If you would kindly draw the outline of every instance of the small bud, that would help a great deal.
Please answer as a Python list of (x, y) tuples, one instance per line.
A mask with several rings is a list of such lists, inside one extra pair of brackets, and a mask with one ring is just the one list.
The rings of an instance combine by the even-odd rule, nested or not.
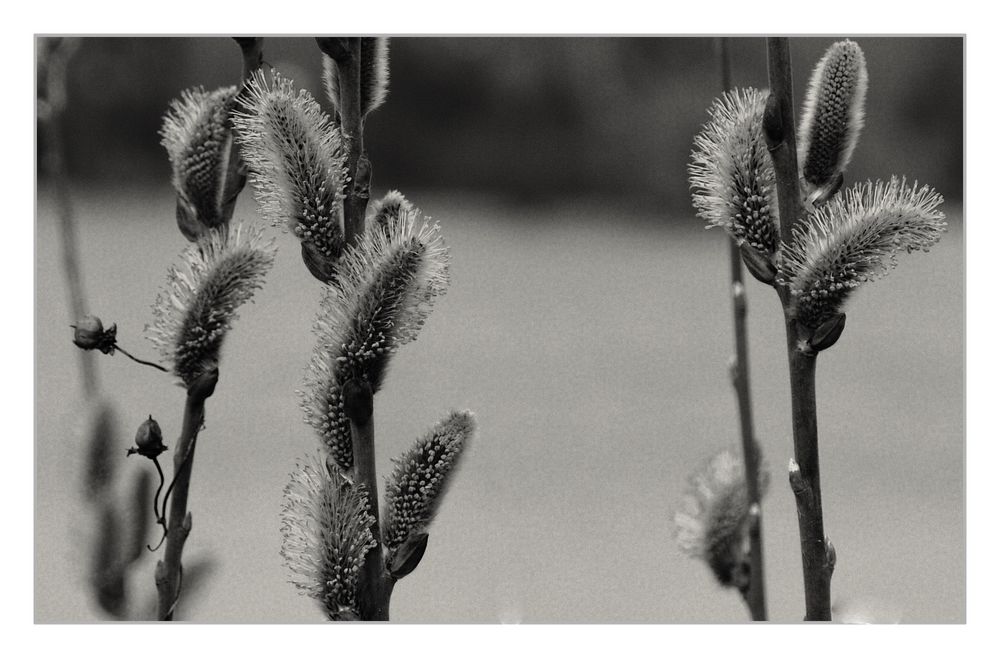
[(101, 321), (98, 317), (91, 315), (86, 315), (75, 325), (70, 326), (75, 329), (73, 343), (78, 347), (85, 350), (97, 349), (105, 354), (112, 354), (115, 349), (115, 341), (117, 329), (116, 324), (112, 324), (110, 328), (105, 331)]
[(370, 159), (363, 153), (359, 158), (353, 182), (353, 193), (358, 196), (362, 196), (367, 198), (370, 194), (370, 184), (372, 176), (372, 165)]
[(373, 394), (371, 385), (365, 380), (351, 379), (346, 382), (343, 387), (344, 412), (349, 419), (357, 425), (361, 425), (367, 422), (373, 414)]
[(408, 539), (393, 555), (388, 568), (389, 574), (398, 579), (412, 573), (419, 564), (426, 550), (429, 537), (428, 533), (420, 533)]
[(150, 414), (149, 418), (140, 425), (136, 433), (135, 440), (136, 447), (128, 450), (127, 455), (135, 454), (139, 454), (148, 458), (152, 459), (156, 457), (167, 449), (162, 440), (162, 433), (158, 424)]
[(178, 228), (187, 240), (191, 241), (195, 241), (207, 230), (205, 225), (199, 221), (197, 211), (193, 205), (183, 195), (177, 195), (175, 216)]
[(780, 146), (784, 136), (784, 129), (780, 111), (780, 106), (776, 96), (771, 92), (767, 98), (763, 116), (762, 125), (765, 138), (769, 149), (773, 151)]
[(219, 368), (213, 367), (204, 372), (196, 379), (191, 384), (188, 389), (188, 395), (197, 398), (204, 400), (208, 398), (213, 394), (219, 379)]
[(369, 220), (372, 226), (385, 229), (392, 223), (399, 221), (400, 217), (415, 211), (412, 204), (406, 199), (404, 195), (397, 190), (391, 190), (384, 195), (380, 200), (374, 202), (371, 207), (372, 213)]
[(846, 321), (846, 315), (841, 312), (828, 319), (817, 328), (809, 339), (808, 344), (811, 349), (815, 352), (821, 351), (833, 346), (836, 343), (844, 329)]
[(310, 241), (303, 240), (300, 244), (301, 248), (301, 258), (307, 269), (315, 278), (324, 283), (332, 282), (336, 273), (335, 262), (328, 259), (314, 243)]
[(825, 540), (825, 544), (826, 562), (825, 566), (828, 571), (832, 573), (835, 568), (837, 557), (836, 550), (831, 540), (827, 537)]
[(743, 261), (751, 275), (757, 280), (769, 285), (773, 284), (777, 272), (775, 266), (769, 258), (746, 243), (740, 245), (740, 253)]

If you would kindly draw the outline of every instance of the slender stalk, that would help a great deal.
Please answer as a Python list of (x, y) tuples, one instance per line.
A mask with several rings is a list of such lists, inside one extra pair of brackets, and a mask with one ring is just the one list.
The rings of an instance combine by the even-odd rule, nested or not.
[[(79, 263), (75, 220), (69, 191), (65, 164), (64, 143), (61, 124), (66, 94), (67, 65), (74, 47), (67, 39), (63, 39), (55, 45), (46, 44), (47, 56), (39, 64), (44, 67), (45, 74), (44, 85), (45, 98), (39, 104), (39, 117), (42, 121), (47, 146), (42, 166), (48, 175), (54, 196), (56, 217), (60, 228), (62, 267), (67, 288), (73, 322), (78, 320), (86, 314), (86, 297)], [(84, 395), (89, 398), (97, 394), (98, 380), (94, 354), (86, 350), (78, 350)]]
[(137, 363), (155, 368), (163, 372), (170, 372), (167, 368), (153, 362), (143, 360), (136, 357), (125, 350), (120, 345), (116, 344), (115, 349)]
[(385, 570), (380, 528), (378, 495), (374, 443), (373, 392), (369, 384), (353, 380), (344, 387), (345, 410), (351, 424), (355, 482), (365, 487), (369, 498), (370, 512), (374, 518), (372, 532), (376, 540), (376, 546), (367, 553), (359, 584), (359, 615), (362, 621), (389, 621), (389, 602), (395, 580)]
[(172, 499), (167, 527), (166, 546), (164, 559), (158, 562), (155, 574), (158, 596), (158, 620), (171, 622), (181, 592), (182, 578), (182, 565), (181, 560), (184, 546), (192, 526), (192, 517), (187, 508), (187, 502), (196, 441), (204, 419), (204, 407), (206, 399), (211, 396), (217, 383), (219, 374), (217, 369), (212, 369), (194, 382), (188, 390), (184, 411), (182, 431), (175, 448), (173, 481), (171, 485)]
[[(759, 447), (754, 437), (749, 377), (749, 358), (746, 322), (747, 308), (745, 289), (743, 282), (743, 262), (738, 245), (732, 240), (727, 240), (729, 251), (735, 345), (735, 354), (731, 363), (731, 379), (737, 399), (742, 450), (744, 457), (744, 471), (747, 487), (748, 506), (751, 511), (749, 534), (749, 584), (742, 594), (754, 621), (767, 621), (767, 615), (763, 558), (761, 495), (759, 483), (760, 461)], [(719, 37), (716, 42), (719, 52), (722, 86), (724, 91), (732, 88), (729, 38)]]
[[(794, 452), (795, 457), (790, 472), (790, 482), (797, 504), (806, 608), (805, 621), (827, 621), (831, 620), (830, 585), (835, 556), (825, 537), (821, 500), (819, 454), (815, 391), (815, 354), (799, 347), (808, 336), (792, 316), (788, 288), (780, 284), (775, 286), (784, 309), (791, 390)], [(802, 218), (794, 121), (792, 72), (787, 38), (767, 38), (767, 45), (770, 92), (764, 119), (764, 130), (774, 164), (778, 196), (781, 238), (783, 243), (790, 243), (793, 226)]]

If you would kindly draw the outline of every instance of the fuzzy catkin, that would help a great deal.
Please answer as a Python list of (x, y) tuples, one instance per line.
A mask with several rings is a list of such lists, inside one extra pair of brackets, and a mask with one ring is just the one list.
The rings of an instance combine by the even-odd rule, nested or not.
[[(381, 106), (388, 95), (389, 75), (389, 37), (362, 37), (360, 52), (361, 59), (360, 74), (360, 109), (362, 117)], [(331, 57), (323, 55), (323, 75), (324, 87), (328, 97), (338, 114), (340, 113), (340, 90), (339, 73), (336, 63)]]
[(775, 253), (777, 246), (777, 206), (774, 169), (763, 135), (762, 122), (766, 96), (756, 89), (731, 90), (715, 100), (709, 111), (710, 119), (695, 139), (691, 162), (688, 168), (694, 203), (698, 216), (710, 225), (724, 228), (740, 244), (745, 243), (768, 257)]
[(371, 204), (371, 217), (368, 222), (370, 226), (385, 230), (393, 221), (397, 221), (400, 216), (414, 212), (412, 204), (397, 190), (390, 190), (380, 199)]
[(181, 254), (181, 266), (171, 266), (166, 287), (159, 293), (153, 307), (154, 323), (146, 328), (147, 336), (171, 365), (173, 373), (188, 387), (203, 374), (217, 366), (224, 337), (237, 317), (237, 309), (252, 298), (273, 263), (274, 249), (271, 242), (263, 242), (260, 228), (227, 225), (208, 231)]
[(341, 468), (346, 470), (353, 465), (350, 423), (344, 411), (343, 385), (352, 379), (367, 382), (375, 393), (380, 388), (392, 354), (401, 346), (415, 339), (430, 312), (433, 301), (445, 291), (448, 281), (449, 257), (436, 225), (418, 224), (419, 212), (411, 211), (394, 218), (383, 230), (368, 230), (355, 246), (345, 252), (335, 281), (326, 287), (314, 331), (318, 337), (302, 394), (302, 406), (307, 422), (313, 426)]
[(895, 266), (898, 252), (926, 251), (938, 242), (946, 227), (943, 213), (938, 209), (944, 199), (929, 186), (907, 185), (906, 180), (893, 177), (888, 183), (882, 181), (859, 184), (839, 195), (810, 216), (808, 222), (795, 228), (793, 241), (784, 252), (782, 262), (782, 279), (790, 288), (793, 298), (793, 308), (796, 318), (808, 327), (816, 328), (839, 311), (851, 292), (862, 284), (882, 277)]
[(416, 442), (409, 450), (396, 460), (392, 474), (386, 479), (383, 530), (383, 542), (388, 550), (387, 561), (391, 562), (396, 550), (409, 539), (426, 530), (432, 521), (465, 449), (476, 429), (475, 417), (468, 411), (454, 411)]
[[(678, 547), (691, 557), (705, 561), (721, 585), (735, 587), (743, 585), (744, 546), (747, 539), (749, 507), (743, 459), (733, 450), (726, 449), (713, 456), (704, 467), (690, 477), (688, 490), (684, 497), (684, 508), (676, 513), (674, 518)], [(762, 466), (760, 473), (761, 495), (766, 492), (768, 481), (767, 470)]]
[(161, 143), (167, 151), (172, 170), (172, 184), (178, 194), (183, 211), (192, 216), (193, 222), (185, 221), (180, 223), (181, 229), (190, 240), (196, 239), (203, 229), (213, 228), (229, 221), (223, 209), (226, 204), (226, 177), (229, 172), (229, 164), (233, 136), (229, 121), (237, 92), (235, 85), (208, 92), (201, 88), (185, 90), (178, 99), (172, 101), (166, 114), (160, 131)]
[(282, 545), (281, 554), (287, 567), (296, 575), (292, 582), (302, 592), (317, 600), (331, 620), (356, 619), (358, 615), (358, 590), (359, 578), (367, 553), (377, 545), (371, 529), (375, 520), (371, 513), (368, 494), (363, 486), (353, 484), (335, 468), (331, 469), (314, 457), (297, 465), (285, 490), (281, 516)]
[(844, 172), (852, 157), (864, 122), (864, 106), (868, 83), (868, 75), (864, 54), (856, 42), (846, 40), (832, 44), (813, 70), (805, 98), (798, 133), (798, 158), (809, 201), (825, 196), (825, 191), (835, 185), (839, 175)]
[(303, 243), (303, 256), (313, 275), (325, 282), (332, 278), (344, 247), (343, 218), (344, 187), (346, 183), (345, 153), (340, 132), (306, 90), (296, 92), (292, 81), (273, 73), (273, 82), (269, 84), (260, 70), (251, 77), (233, 120), (244, 158), (250, 169), (255, 197), (265, 218), (275, 225), (288, 227)]

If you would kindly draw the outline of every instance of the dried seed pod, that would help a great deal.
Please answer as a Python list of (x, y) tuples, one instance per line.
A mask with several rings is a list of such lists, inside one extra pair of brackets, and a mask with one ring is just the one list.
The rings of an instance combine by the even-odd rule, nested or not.
[(127, 454), (137, 454), (152, 459), (156, 457), (167, 449), (162, 440), (162, 433), (159, 424), (150, 416), (138, 427), (135, 437), (135, 447), (129, 449)]
[(78, 321), (76, 325), (70, 325), (74, 330), (73, 343), (78, 347), (85, 350), (91, 350), (96, 349), (105, 354), (113, 354), (116, 348), (116, 338), (117, 328), (115, 323), (105, 330), (101, 321), (97, 316), (87, 315)]

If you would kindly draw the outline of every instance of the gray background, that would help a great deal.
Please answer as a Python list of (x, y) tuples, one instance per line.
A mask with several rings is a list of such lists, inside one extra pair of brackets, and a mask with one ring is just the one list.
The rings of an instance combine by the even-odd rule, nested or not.
[[(706, 567), (681, 555), (673, 544), (671, 519), (689, 474), (716, 449), (737, 441), (735, 407), (725, 368), (732, 346), (725, 238), (692, 217), (685, 170), (692, 140), (719, 85), (710, 39), (398, 39), (393, 43), (392, 94), (367, 126), (377, 192), (396, 186), (441, 224), (454, 258), (453, 283), (416, 342), (400, 351), (376, 404), (378, 466), (385, 474), (392, 458), (451, 407), (474, 409), (481, 428), (435, 524), (422, 566), (396, 587), (391, 614), (399, 622), (734, 622), (746, 619), (739, 596), (716, 588)], [(838, 345), (819, 359), (818, 396), (827, 529), (839, 551), (833, 598), (842, 610), (869, 610), (881, 621), (957, 622), (965, 619), (962, 166), (962, 44), (960, 39), (859, 39), (870, 64), (869, 118), (848, 180), (899, 173), (935, 184), (948, 198), (949, 232), (931, 254), (906, 257), (887, 279), (858, 291), (848, 306), (848, 328)], [(296, 595), (278, 556), (280, 493), (297, 458), (316, 449), (316, 439), (300, 418), (295, 394), (310, 352), (319, 288), (300, 263), (293, 237), (271, 229), (281, 249), (273, 272), (226, 342), (220, 386), (211, 400), (194, 470), (191, 503), (195, 526), (185, 555), (214, 561), (212, 577), (180, 614), (188, 620), (220, 622), (316, 621), (323, 618), (311, 600)], [(237, 65), (235, 47), (225, 39), (85, 41), (74, 68), (68, 133), (84, 274), (92, 311), (118, 324), (122, 344), (142, 357), (153, 353), (141, 334), (158, 288), (185, 242), (176, 230), (166, 160), (155, 134), (164, 105), (184, 86), (226, 84)], [(79, 434), (82, 405), (51, 203), (41, 181), (36, 234), (36, 621), (101, 620), (86, 591), (87, 539), (93, 524), (79, 495), (83, 445)], [(801, 583), (794, 504), (783, 475), (791, 449), (783, 330), (775, 294), (752, 281), (749, 287), (751, 356), (757, 430), (773, 474), (763, 517), (771, 618), (789, 622), (801, 618)], [(117, 406), (122, 453), (146, 413), (160, 420), (170, 445), (179, 429), (183, 392), (165, 377), (118, 356), (99, 360), (103, 390)], [(316, 53), (308, 39), (268, 39), (264, 56), (316, 93)], [(763, 41), (749, 38), (735, 44), (735, 81), (765, 85)], [(830, 39), (793, 39), (798, 89)], [(137, 594), (152, 594), (152, 559), (133, 578)], [(236, 217), (253, 218), (256, 206), (245, 192)], [(149, 466), (122, 458), (122, 472)]]

